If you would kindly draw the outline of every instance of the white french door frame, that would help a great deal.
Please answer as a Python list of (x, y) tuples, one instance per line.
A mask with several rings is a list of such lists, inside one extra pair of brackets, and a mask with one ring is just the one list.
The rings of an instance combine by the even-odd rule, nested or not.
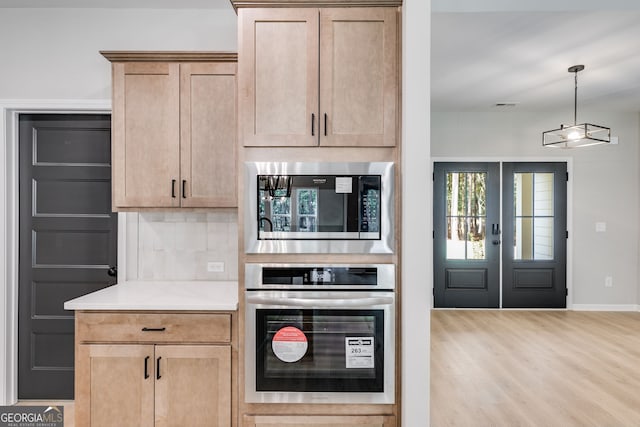
[[(18, 373), (18, 277), (19, 198), (18, 149), (19, 144), (18, 125), (19, 114), (111, 114), (111, 100), (0, 100), (0, 136), (2, 143), (0, 150), (0, 167), (3, 171), (0, 177), (0, 239), (3, 243), (0, 247), (0, 308), (3, 312), (0, 316), (0, 405), (11, 405), (17, 403)], [(118, 257), (120, 261), (122, 245), (119, 237), (118, 242)], [(119, 224), (118, 235), (125, 224)]]
[[(432, 157), (431, 162), (431, 170), (434, 171), (434, 164), (441, 162), (476, 162), (499, 163), (500, 181), (500, 188), (502, 189), (503, 183), (503, 174), (502, 167), (503, 163), (527, 163), (531, 162), (566, 163), (569, 176), (567, 184), (567, 226), (568, 236), (567, 243), (566, 266), (567, 304), (566, 309), (569, 310), (573, 308), (573, 263), (572, 259), (573, 253), (573, 235), (572, 231), (573, 219), (573, 182), (572, 178), (573, 166), (573, 159), (570, 157)], [(500, 293), (499, 306), (502, 310), (502, 255), (503, 245), (500, 245), (500, 265), (499, 278), (500, 282), (499, 291)], [(502, 190), (500, 192), (500, 224), (504, 223), (502, 216), (503, 212)], [(431, 308), (434, 309), (434, 297), (432, 293), (431, 300)], [(433, 255), (429, 261), (432, 272), (433, 270)], [(433, 239), (431, 242), (433, 254)]]

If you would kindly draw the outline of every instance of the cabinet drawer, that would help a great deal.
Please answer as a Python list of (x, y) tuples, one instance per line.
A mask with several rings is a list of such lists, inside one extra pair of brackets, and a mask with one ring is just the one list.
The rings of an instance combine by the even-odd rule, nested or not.
[(227, 343), (231, 341), (231, 314), (221, 313), (123, 313), (76, 312), (77, 335), (76, 339), (80, 342), (125, 342), (158, 343), (176, 342), (185, 343)]
[(277, 426), (284, 427), (379, 427), (396, 427), (395, 416), (376, 415), (370, 416), (365, 415), (357, 416), (348, 416), (344, 415), (336, 416), (311, 416), (293, 415), (289, 416), (283, 415), (244, 415), (243, 427), (273, 427)]

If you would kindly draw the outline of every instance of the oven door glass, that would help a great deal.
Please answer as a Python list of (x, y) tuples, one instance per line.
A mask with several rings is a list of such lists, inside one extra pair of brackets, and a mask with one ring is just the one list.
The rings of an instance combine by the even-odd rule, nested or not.
[(256, 391), (331, 392), (382, 392), (384, 387), (384, 310), (327, 310), (305, 309), (256, 309)]

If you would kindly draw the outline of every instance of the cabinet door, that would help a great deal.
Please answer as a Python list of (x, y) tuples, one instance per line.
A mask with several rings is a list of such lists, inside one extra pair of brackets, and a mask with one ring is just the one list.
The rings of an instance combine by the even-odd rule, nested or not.
[(312, 146), (318, 144), (319, 119), (318, 114), (318, 77), (319, 21), (317, 9), (299, 9), (278, 8), (274, 9), (239, 9), (239, 62), (238, 79), (241, 138), (245, 146)]
[(77, 364), (81, 372), (76, 372), (81, 382), (77, 383), (76, 398), (77, 405), (76, 424), (94, 427), (153, 426), (154, 408), (154, 368), (153, 363), (154, 347), (150, 345), (82, 345), (78, 353), (82, 362)]
[(179, 65), (175, 63), (113, 63), (113, 104), (112, 123), (113, 207), (168, 207), (179, 206), (178, 190), (179, 182)]
[(184, 345), (168, 346), (162, 345), (156, 347), (156, 358), (159, 369), (156, 378), (156, 427), (180, 426), (201, 427), (227, 427), (231, 425), (231, 346), (190, 346)]
[(337, 8), (320, 10), (320, 110), (322, 122), (320, 145), (339, 146), (395, 146), (398, 116), (398, 81), (397, 10), (393, 8)]
[(236, 64), (218, 63), (190, 63), (180, 65), (181, 83), (180, 87), (181, 109), (180, 117), (181, 127), (181, 180), (180, 185), (181, 207), (237, 207), (236, 143)]
[(395, 417), (378, 415), (376, 416), (283, 416), (279, 415), (265, 416), (256, 415), (258, 416), (244, 416), (243, 427), (392, 427), (396, 426)]

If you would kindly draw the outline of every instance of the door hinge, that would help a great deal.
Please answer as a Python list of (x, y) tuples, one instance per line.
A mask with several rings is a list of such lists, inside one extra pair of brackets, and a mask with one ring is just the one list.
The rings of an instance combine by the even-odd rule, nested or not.
[(568, 296), (568, 288), (565, 288), (565, 296)]
[(435, 231), (436, 230), (432, 231), (432, 238), (435, 239)]
[(566, 232), (566, 238), (570, 237), (569, 236), (568, 229)]
[(432, 295), (435, 296), (435, 288), (432, 288)]
[(566, 172), (566, 180), (568, 183), (569, 179), (569, 172)]
[(435, 172), (433, 172), (432, 175), (432, 181), (435, 181)]

